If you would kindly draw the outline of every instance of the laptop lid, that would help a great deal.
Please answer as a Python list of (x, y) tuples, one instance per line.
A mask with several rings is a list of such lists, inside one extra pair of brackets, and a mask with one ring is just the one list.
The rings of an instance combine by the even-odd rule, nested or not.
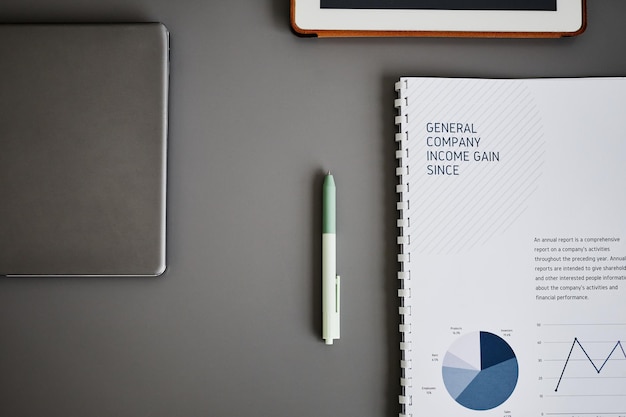
[(168, 31), (161, 23), (142, 24), (36, 24), (0, 25), (0, 181), (0, 276), (157, 276), (165, 271), (167, 110), (168, 94)]

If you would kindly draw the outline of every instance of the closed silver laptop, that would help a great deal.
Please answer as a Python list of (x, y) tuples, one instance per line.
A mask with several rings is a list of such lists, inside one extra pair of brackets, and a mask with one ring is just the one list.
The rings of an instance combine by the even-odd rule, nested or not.
[(0, 25), (0, 276), (154, 276), (162, 274), (166, 267), (166, 180), (169, 34), (161, 23), (144, 24), (38, 24)]

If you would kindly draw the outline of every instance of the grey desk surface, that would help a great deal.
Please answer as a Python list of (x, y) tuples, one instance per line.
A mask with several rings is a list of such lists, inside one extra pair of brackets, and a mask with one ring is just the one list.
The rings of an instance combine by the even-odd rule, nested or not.
[[(168, 218), (168, 272), (157, 279), (0, 279), (0, 416), (340, 416), (397, 416), (399, 365), (395, 229), (393, 84), (400, 75), (507, 77), (626, 75), (626, 1), (589, 1), (587, 31), (579, 38), (550, 40), (424, 39), (301, 39), (291, 33), (288, 22), (288, 0), (200, 1), (4, 0), (0, 6), (0, 20), (7, 22), (42, 21), (163, 21), (172, 32)], [(332, 348), (320, 340), (320, 191), (323, 171), (332, 169), (338, 185), (338, 268), (342, 276), (342, 337)]]

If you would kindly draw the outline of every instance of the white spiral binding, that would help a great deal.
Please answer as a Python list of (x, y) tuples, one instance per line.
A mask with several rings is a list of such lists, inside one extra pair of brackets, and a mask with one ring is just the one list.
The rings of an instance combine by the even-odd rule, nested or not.
[(398, 294), (400, 301), (399, 313), (400, 317), (399, 329), (401, 336), (400, 350), (401, 354), (401, 378), (400, 382), (401, 390), (399, 401), (401, 408), (400, 417), (410, 417), (410, 414), (406, 414), (407, 406), (412, 404), (412, 397), (407, 395), (406, 388), (411, 386), (411, 378), (406, 376), (406, 370), (411, 368), (411, 362), (406, 360), (406, 353), (411, 350), (411, 344), (405, 336), (411, 332), (410, 325), (405, 318), (411, 315), (410, 298), (410, 288), (407, 288), (410, 280), (410, 272), (405, 270), (406, 263), (410, 261), (410, 253), (405, 252), (410, 240), (410, 235), (405, 234), (410, 225), (410, 220), (407, 216), (409, 207), (408, 194), (409, 188), (406, 178), (409, 174), (407, 165), (408, 151), (407, 145), (408, 137), (403, 127), (407, 120), (406, 108), (407, 100), (403, 93), (402, 84), (407, 81), (402, 80), (395, 84), (395, 89), (399, 97), (393, 102), (398, 111), (394, 121), (398, 127), (398, 131), (395, 135), (395, 140), (398, 145), (395, 155), (398, 162), (396, 173), (398, 177), (398, 183), (396, 189), (399, 199), (397, 205), (398, 215), (397, 226), (399, 230), (397, 241), (399, 248), (398, 261), (400, 265), (398, 276), (400, 287)]

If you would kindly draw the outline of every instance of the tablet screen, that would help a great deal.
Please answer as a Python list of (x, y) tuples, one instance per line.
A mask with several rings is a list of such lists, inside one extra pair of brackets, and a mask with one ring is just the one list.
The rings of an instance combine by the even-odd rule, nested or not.
[(321, 8), (358, 9), (399, 9), (450, 10), (517, 10), (556, 11), (557, 7), (556, 0), (511, 0), (503, 2), (502, 0), (321, 0)]

